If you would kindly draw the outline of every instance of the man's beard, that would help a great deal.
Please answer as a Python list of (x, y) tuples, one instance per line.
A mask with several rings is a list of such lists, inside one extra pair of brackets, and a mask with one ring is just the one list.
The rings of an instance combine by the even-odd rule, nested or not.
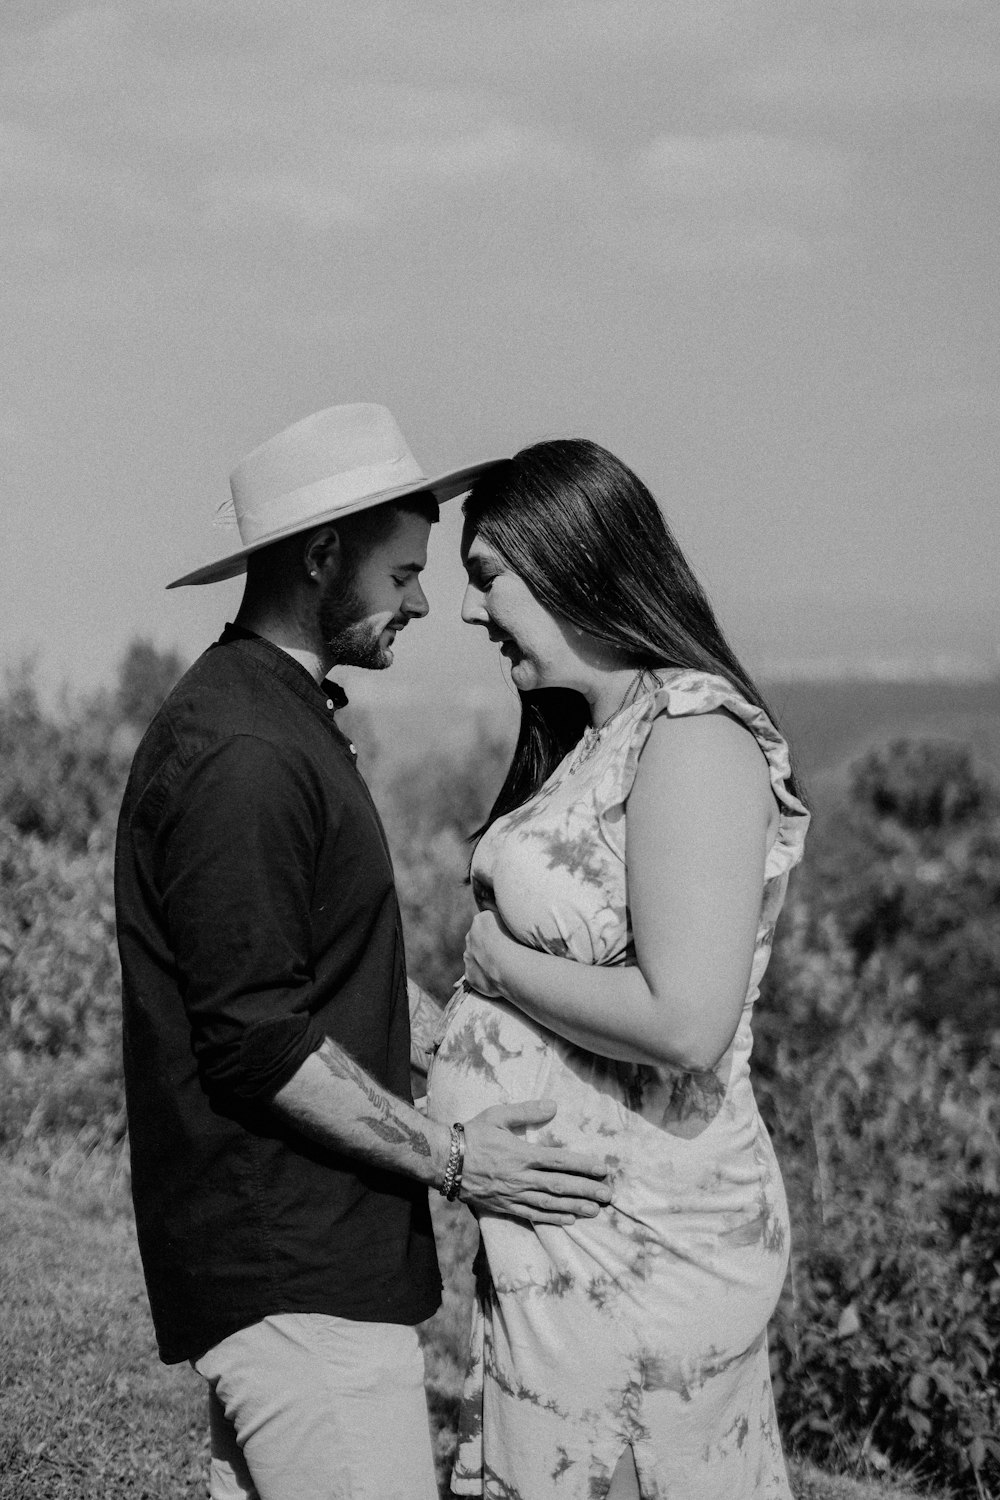
[(336, 590), (323, 591), (318, 606), (318, 623), (323, 641), (330, 655), (331, 665), (354, 666), (371, 670), (384, 670), (392, 664), (392, 654), (380, 645), (381, 631), (376, 631), (364, 613), (364, 602), (349, 581), (345, 586), (334, 586)]

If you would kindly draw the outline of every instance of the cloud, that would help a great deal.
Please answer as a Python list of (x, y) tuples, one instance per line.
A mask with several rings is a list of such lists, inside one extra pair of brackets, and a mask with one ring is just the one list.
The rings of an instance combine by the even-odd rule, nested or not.
[[(937, 62), (981, 91), (993, 65), (984, 47), (977, 74), (969, 70), (970, 36), (948, 0), (911, 0), (920, 15), (919, 40), (907, 35), (903, 0), (874, 0), (863, 33), (850, 36), (846, 0), (831, 0), (818, 22), (795, 0), (773, 0), (750, 21), (736, 0), (682, 0), (668, 10), (653, 0), (509, 0), (489, 10), (377, 0), (364, 7), (290, 0), (282, 8), (248, 7), (240, 0), (135, 0), (135, 5), (83, 5), (54, 23), (9, 35), (0, 81), (9, 101), (45, 121), (17, 183), (44, 195), (65, 227), (100, 212), (111, 234), (199, 243), (199, 237), (238, 222), (246, 237), (299, 228), (304, 236), (409, 226), (464, 209), (480, 215), (489, 196), (499, 206), (497, 229), (526, 243), (545, 224), (609, 257), (691, 267), (798, 267), (851, 242), (864, 170), (861, 159), (836, 145), (839, 127), (806, 129), (822, 98), (841, 109), (860, 96), (891, 98), (898, 80), (929, 88)], [(0, 168), (14, 173), (0, 136)]]
[[(331, 42), (328, 14), (322, 7), (290, 4), (288, 28), (213, 3), (188, 14), (190, 36), (169, 8), (150, 3), (128, 12), (105, 6), (81, 7), (58, 22), (10, 36), (0, 71), (0, 89), (12, 109), (46, 115), (47, 129), (22, 143), (19, 183), (45, 194), (56, 213), (74, 214), (88, 195), (100, 200), (106, 216), (161, 225), (166, 208), (176, 232), (198, 233), (206, 218), (301, 225), (308, 230), (377, 223), (432, 205), (439, 196), (562, 178), (573, 172), (573, 145), (560, 132), (530, 120), (518, 103), (470, 86), (441, 86), (440, 71), (422, 79), (418, 68), (394, 82), (390, 66), (364, 78), (350, 61), (371, 24), (387, 25), (391, 7), (376, 6), (372, 14), (344, 13), (343, 47), (307, 46), (305, 18)], [(14, 137), (7, 152), (0, 134), (0, 172), (13, 173)]]
[(946, 383), (926, 384), (887, 398), (884, 408), (888, 417), (921, 423), (940, 420), (955, 422), (980, 424), (992, 431), (1000, 420), (1000, 384), (970, 381), (961, 383)]
[(326, 228), (339, 224), (356, 224), (366, 222), (368, 215), (359, 200), (318, 178), (311, 178), (301, 173), (273, 171), (257, 173), (212, 174), (201, 186), (197, 197), (212, 212), (225, 219), (250, 215), (259, 219), (262, 214), (279, 221), (293, 221), (303, 225)]
[(8, 459), (14, 450), (19, 450), (29, 442), (32, 432), (32, 425), (26, 413), (10, 405), (0, 406), (0, 445)]
[(32, 129), (0, 119), (0, 190), (3, 194), (5, 210), (0, 225), (0, 245), (8, 262), (7, 283), (15, 282), (18, 266), (32, 277), (49, 267), (72, 266), (78, 275), (81, 262), (89, 258), (104, 271), (155, 234), (170, 231), (177, 207), (161, 183), (129, 162), (101, 152), (81, 149), (67, 134), (46, 128)]
[(54, 127), (31, 129), (11, 121), (0, 119), (0, 184), (6, 194), (29, 198), (44, 195), (49, 201), (60, 199), (98, 206), (117, 199), (126, 200), (141, 209), (143, 198), (147, 209), (155, 202), (161, 210), (165, 203), (161, 193), (147, 193), (143, 186), (143, 174), (138, 163), (89, 145), (87, 150), (67, 132)]
[(42, 95), (51, 102), (72, 100), (92, 92), (96, 80), (104, 78), (125, 50), (131, 27), (127, 16), (120, 8), (110, 5), (84, 5), (45, 25), (30, 29), (12, 28), (5, 37), (3, 75), (5, 86), (15, 88), (19, 95)]
[(554, 136), (544, 130), (520, 125), (510, 120), (494, 119), (478, 125), (465, 126), (444, 134), (398, 140), (374, 151), (375, 165), (399, 178), (435, 178), (441, 181), (478, 181), (500, 177), (512, 172), (560, 174), (573, 166), (571, 151)]
[(925, 5), (897, 15), (873, 12), (864, 34), (832, 34), (805, 27), (796, 34), (776, 37), (773, 51), (727, 69), (720, 78), (720, 94), (752, 105), (795, 110), (801, 119), (832, 115), (848, 119), (858, 110), (888, 119), (903, 113), (944, 104), (996, 107), (1000, 96), (1000, 63), (994, 14), (988, 25), (977, 25), (975, 9)]
[(9, 120), (0, 120), (0, 182), (6, 195), (42, 191), (85, 195), (93, 186), (94, 164), (85, 154), (57, 137), (53, 138), (40, 129), (31, 129)]
[(772, 268), (796, 269), (809, 264), (821, 248), (844, 247), (852, 209), (854, 160), (837, 149), (784, 136), (742, 131), (700, 136), (682, 134), (657, 136), (633, 158), (624, 210), (632, 224), (632, 239), (641, 252), (673, 270), (684, 266), (709, 271)]
[(516, 193), (518, 185), (572, 180), (575, 165), (572, 147), (554, 135), (499, 118), (475, 124), (463, 123), (459, 109), (451, 121), (442, 121), (439, 116), (415, 128), (397, 118), (391, 128), (384, 118), (379, 135), (336, 133), (315, 139), (292, 159), (280, 148), (271, 153), (272, 164), (258, 170), (215, 171), (202, 183), (197, 200), (222, 216), (253, 214), (262, 220), (298, 221), (305, 228), (386, 224), (406, 210), (438, 212), (441, 196), (482, 191)]
[(650, 191), (668, 202), (731, 212), (766, 214), (783, 218), (798, 217), (814, 220), (840, 216), (849, 205), (850, 163), (844, 152), (785, 136), (743, 131), (710, 136), (673, 135), (656, 138), (640, 156), (638, 168)]

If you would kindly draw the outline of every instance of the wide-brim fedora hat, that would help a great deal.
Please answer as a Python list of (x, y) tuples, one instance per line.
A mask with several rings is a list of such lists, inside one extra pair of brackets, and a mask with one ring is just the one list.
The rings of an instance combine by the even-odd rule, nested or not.
[(377, 404), (359, 403), (328, 407), (297, 422), (251, 452), (230, 475), (233, 514), (241, 543), (239, 550), (172, 581), (167, 588), (223, 581), (245, 571), (247, 556), (271, 543), (413, 493), (427, 492), (441, 503), (469, 491), (477, 478), (505, 460), (491, 459), (432, 477), (425, 476), (389, 410)]

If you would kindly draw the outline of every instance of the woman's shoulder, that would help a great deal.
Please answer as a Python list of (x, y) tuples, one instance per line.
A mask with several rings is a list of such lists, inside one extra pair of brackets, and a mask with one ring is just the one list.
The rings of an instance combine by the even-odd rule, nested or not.
[[(799, 851), (809, 820), (808, 811), (791, 789), (791, 762), (788, 744), (763, 707), (751, 701), (724, 676), (695, 669), (661, 668), (647, 674), (636, 702), (623, 750), (619, 795), (625, 800), (631, 791), (644, 750), (653, 735), (657, 760), (666, 759), (679, 770), (686, 763), (694, 767), (703, 781), (753, 773), (762, 754), (771, 790), (778, 803), (786, 839)], [(664, 720), (687, 721), (683, 734), (671, 734)]]
[(756, 736), (748, 731), (748, 725), (722, 703), (690, 712), (673, 713), (668, 706), (654, 706), (640, 730), (642, 737), (642, 765), (654, 754), (663, 768), (671, 768), (677, 774), (691, 773), (700, 777), (761, 770), (767, 763)]
[(654, 721), (662, 717), (673, 719), (697, 719), (705, 722), (701, 732), (705, 739), (718, 743), (735, 742), (732, 734), (722, 727), (727, 720), (743, 726), (758, 742), (768, 761), (777, 760), (784, 777), (790, 775), (790, 760), (786, 741), (763, 707), (751, 701), (732, 683), (721, 675), (695, 669), (659, 668), (646, 674), (635, 704), (634, 733), (644, 741)]
[(644, 672), (635, 701), (652, 716), (665, 712), (673, 717), (699, 715), (725, 708), (742, 718), (747, 711), (758, 713), (766, 720), (764, 711), (748, 701), (738, 688), (723, 675), (693, 668), (658, 667)]

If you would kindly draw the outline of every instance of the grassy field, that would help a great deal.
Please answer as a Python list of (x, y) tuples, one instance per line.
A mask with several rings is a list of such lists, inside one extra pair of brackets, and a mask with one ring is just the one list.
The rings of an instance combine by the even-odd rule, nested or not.
[(52, 1193), (33, 1175), (4, 1166), (0, 1171), (0, 1195), (5, 1204), (0, 1235), (0, 1493), (2, 1500), (78, 1500), (84, 1497), (133, 1497), (137, 1500), (171, 1500), (205, 1495), (204, 1397), (198, 1378), (188, 1368), (168, 1369), (157, 1361), (131, 1223), (123, 1211), (101, 1216), (96, 1195), (63, 1191)]
[[(121, 1184), (109, 1186), (106, 1175), (80, 1174), (59, 1182), (23, 1168), (0, 1162), (0, 1199), (5, 1207), (0, 1225), (0, 1500), (192, 1500), (205, 1495), (204, 1395), (199, 1379), (186, 1366), (166, 1368), (157, 1361), (130, 1217)], [(446, 1413), (459, 1373), (453, 1353), (462, 1336), (469, 1282), (464, 1259), (471, 1239), (462, 1216), (438, 1218), (449, 1288), (446, 1304), (427, 1331), (429, 1405), (440, 1426), (438, 1441), (443, 1476), (450, 1444)], [(912, 1492), (897, 1484), (859, 1482), (793, 1464), (793, 1486), (799, 1500), (912, 1500)]]

